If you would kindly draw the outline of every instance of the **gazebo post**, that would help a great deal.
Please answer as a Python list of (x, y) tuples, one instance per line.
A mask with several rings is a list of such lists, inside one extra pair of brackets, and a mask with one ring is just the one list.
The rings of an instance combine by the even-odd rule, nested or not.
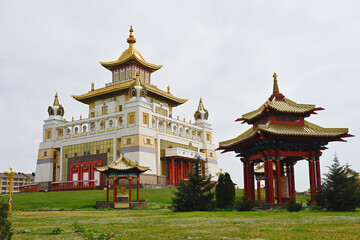
[(139, 175), (137, 178), (137, 202), (139, 202)]
[(116, 202), (117, 201), (116, 197), (117, 199), (117, 181), (116, 177), (114, 177), (113, 186), (113, 202)]
[(320, 163), (319, 159), (316, 159), (315, 163), (316, 169), (316, 183), (317, 187), (321, 187), (321, 178), (320, 167)]
[(292, 163), (294, 162), (290, 163), (290, 169), (291, 175), (290, 173), (291, 181), (291, 196), (295, 201), (296, 199), (295, 183), (294, 172), (294, 163)]
[(315, 184), (315, 179), (314, 162), (312, 158), (311, 159), (310, 158), (308, 162), (309, 164), (309, 169), (310, 185), (311, 201), (312, 203), (315, 202), (315, 188), (316, 188), (315, 186), (316, 182)]
[(273, 163), (272, 159), (270, 159), (266, 162), (268, 162), (268, 168), (269, 184), (269, 195), (270, 203), (274, 203), (274, 194), (273, 177)]
[(107, 184), (106, 189), (107, 187), (106, 194), (107, 194), (106, 198), (106, 202), (109, 202), (109, 178), (107, 175)]
[(133, 178), (129, 177), (129, 202), (132, 202), (132, 179)]
[(276, 159), (276, 186), (277, 192), (276, 190), (277, 196), (277, 202), (280, 203), (282, 202), (281, 184), (281, 171), (280, 167), (281, 167), (280, 163), (280, 159)]
[(265, 158), (264, 160), (264, 171), (265, 175), (264, 173), (265, 177), (265, 197), (266, 203), (269, 203), (270, 202), (269, 197), (269, 183), (268, 168), (267, 160)]
[(260, 200), (261, 200), (261, 186), (260, 181), (262, 180), (258, 179), (257, 180), (257, 199)]
[(291, 195), (291, 188), (292, 190), (291, 185), (291, 178), (290, 173), (291, 175), (290, 170), (290, 164), (288, 163), (286, 163), (286, 174), (288, 182), (288, 191), (289, 195), (288, 193), (290, 200), (291, 198), (292, 193)]

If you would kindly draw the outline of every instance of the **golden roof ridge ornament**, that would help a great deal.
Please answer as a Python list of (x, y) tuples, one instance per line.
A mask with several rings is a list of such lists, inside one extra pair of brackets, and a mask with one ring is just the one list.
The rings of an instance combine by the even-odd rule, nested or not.
[(129, 43), (129, 47), (131, 48), (134, 46), (132, 45), (136, 43), (136, 38), (134, 38), (132, 24), (129, 31), (130, 32), (129, 37), (128, 39), (127, 37), (127, 42)]
[(273, 88), (273, 93), (279, 93), (279, 89), (277, 80), (278, 74), (277, 76), (276, 72), (274, 72), (273, 77), (274, 81)]

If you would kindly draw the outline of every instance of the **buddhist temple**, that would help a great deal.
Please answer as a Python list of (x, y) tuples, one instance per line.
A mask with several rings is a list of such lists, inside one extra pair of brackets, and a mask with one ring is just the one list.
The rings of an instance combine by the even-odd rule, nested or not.
[(304, 160), (308, 161), (311, 196), (311, 202), (315, 201), (316, 188), (321, 185), (320, 158), (328, 143), (334, 141), (346, 141), (342, 138), (354, 136), (349, 134), (347, 128), (324, 128), (307, 121), (304, 119), (324, 109), (314, 105), (304, 104), (299, 104), (285, 97), (279, 90), (277, 75), (275, 72), (273, 78), (273, 92), (266, 102), (257, 109), (251, 112), (245, 114), (240, 118), (235, 120), (252, 125), (249, 129), (235, 138), (226, 141), (220, 142), (218, 150), (223, 150), (222, 153), (229, 152), (235, 152), (243, 163), (244, 186), (245, 194), (251, 200), (255, 201), (254, 178), (255, 172), (253, 168), (263, 163), (264, 172), (266, 203), (274, 203), (276, 198), (277, 203), (285, 202), (292, 198), (295, 198), (295, 186), (294, 167), (297, 161)]
[[(148, 63), (135, 47), (136, 40), (132, 26), (127, 41), (128, 47), (117, 60), (100, 62), (101, 66), (111, 73), (110, 81), (99, 87), (89, 82), (89, 91), (71, 96), (77, 101), (88, 106), (88, 113), (74, 117), (64, 118), (65, 108), (60, 103), (60, 94), (56, 94), (53, 105), (48, 108), (49, 117), (44, 121), (43, 130), (43, 139), (39, 147), (37, 162), (35, 182), (39, 183), (39, 188), (44, 190), (52, 186), (56, 189), (68, 189), (74, 186), (80, 186), (77, 182), (82, 181), (81, 187), (93, 185), (99, 188), (106, 186), (106, 174), (98, 170), (105, 166), (109, 166), (123, 153), (136, 164), (149, 167), (150, 170), (140, 176), (140, 185), (156, 185), (161, 186), (176, 185), (182, 179), (186, 178), (188, 172), (193, 170), (191, 163), (200, 158), (202, 166), (202, 174), (207, 175), (211, 174), (216, 181), (217, 163), (215, 148), (212, 138), (212, 128), (208, 119), (210, 114), (205, 108), (204, 101), (200, 98), (198, 106), (194, 106), (194, 112), (189, 113), (194, 119), (185, 119), (175, 115), (175, 108), (187, 102), (187, 99), (175, 96), (168, 86), (166, 90), (159, 89), (154, 83), (153, 73), (161, 69), (161, 65)], [(54, 186), (61, 184), (61, 188)]]

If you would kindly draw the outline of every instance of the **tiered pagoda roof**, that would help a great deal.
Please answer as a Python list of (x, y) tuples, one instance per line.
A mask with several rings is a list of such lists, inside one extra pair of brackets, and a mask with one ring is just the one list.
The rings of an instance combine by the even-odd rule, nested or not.
[(149, 170), (149, 167), (147, 167), (141, 166), (136, 163), (132, 161), (128, 158), (123, 155), (123, 156), (119, 158), (115, 161), (106, 166), (100, 167), (97, 168), (98, 171), (108, 173), (134, 173), (139, 174)]
[(240, 118), (236, 120), (245, 123), (252, 124), (253, 126), (237, 137), (226, 141), (220, 142), (218, 150), (231, 151), (235, 151), (238, 153), (248, 152), (252, 147), (256, 152), (258, 150), (257, 146), (264, 142), (268, 143), (272, 140), (272, 144), (282, 145), (287, 142), (298, 143), (314, 144), (321, 147), (332, 141), (345, 141), (341, 138), (353, 136), (348, 133), (348, 128), (324, 128), (303, 119), (311, 114), (316, 114), (315, 111), (324, 109), (322, 108), (316, 108), (315, 105), (303, 104), (299, 104), (286, 98), (279, 91), (276, 72), (274, 75), (274, 84), (273, 93), (265, 103), (256, 110), (245, 114)]
[(144, 67), (147, 68), (153, 72), (161, 68), (163, 66), (149, 63), (145, 61), (145, 60), (139, 52), (135, 49), (134, 45), (136, 42), (136, 38), (134, 38), (132, 25), (130, 31), (130, 35), (127, 41), (129, 44), (129, 48), (122, 53), (118, 59), (114, 61), (104, 62), (100, 62), (101, 65), (110, 70), (121, 65), (131, 62), (135, 62)]
[[(126, 66), (130, 64), (135, 64), (149, 70), (150, 72), (154, 72), (162, 67), (161, 65), (157, 65), (146, 62), (140, 53), (135, 49), (134, 44), (136, 43), (136, 39), (134, 38), (132, 25), (131, 25), (129, 38), (126, 39), (129, 44), (129, 48), (125, 50), (117, 60), (108, 62), (100, 62), (101, 65), (110, 70)], [(116, 96), (120, 94), (128, 93), (130, 88), (134, 87), (135, 81), (135, 76), (133, 80), (129, 80), (124, 82), (117, 82), (108, 86), (101, 88), (95, 90), (93, 89), (87, 93), (79, 95), (72, 95), (73, 98), (83, 103), (88, 104), (94, 101)], [(184, 103), (188, 100), (186, 99), (179, 98), (172, 95), (169, 90), (167, 92), (159, 89), (154, 85), (143, 82), (141, 83), (146, 87), (149, 97), (162, 101), (169, 103), (171, 106), (175, 107)]]

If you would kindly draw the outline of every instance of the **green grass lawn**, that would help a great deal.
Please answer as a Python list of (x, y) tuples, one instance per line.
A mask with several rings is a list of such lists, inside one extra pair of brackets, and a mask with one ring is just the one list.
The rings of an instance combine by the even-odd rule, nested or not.
[[(112, 239), (341, 239), (360, 239), (360, 212), (321, 212), (304, 210), (296, 213), (284, 211), (279, 212), (257, 211), (246, 212), (224, 211), (175, 213), (165, 209), (147, 210), (122, 210), (100, 211), (35, 211), (31, 212), (13, 211), (11, 218), (15, 234), (13, 239), (89, 239), (102, 235), (111, 234)], [(84, 229), (85, 233), (77, 232), (73, 226), (76, 222)], [(51, 234), (58, 231), (57, 235)]]
[[(94, 209), (96, 201), (106, 201), (106, 190), (88, 190), (86, 191), (65, 191), (47, 192), (25, 193), (21, 193), (13, 194), (13, 199), (12, 204), (13, 210), (65, 210), (88, 209)], [(173, 196), (174, 189), (140, 189), (140, 200), (149, 200), (149, 208), (155, 209), (156, 208), (166, 208), (171, 203), (171, 199)], [(297, 201), (307, 202), (307, 198), (298, 195)], [(236, 189), (236, 195), (239, 196), (243, 194), (243, 189)], [(132, 191), (133, 200), (136, 200), (136, 190)], [(113, 191), (110, 191), (109, 196), (111, 202), (113, 194)], [(262, 199), (264, 199), (264, 191), (263, 193)], [(7, 196), (3, 196), (7, 200)]]
[[(165, 208), (170, 204), (174, 189), (141, 189), (140, 198), (149, 200), (150, 205), (149, 209), (139, 210), (94, 210), (96, 200), (105, 200), (106, 191), (101, 190), (85, 191), (24, 193), (13, 195), (13, 211), (10, 218), (12, 222), (15, 239), (95, 239), (108, 234), (114, 239), (259, 239), (360, 239), (360, 212), (329, 212), (304, 210), (296, 213), (284, 211), (253, 211), (247, 212), (225, 211), (195, 212), (175, 213)], [(239, 197), (244, 191), (236, 189), (236, 193)], [(298, 196), (297, 200), (306, 202), (306, 198)], [(38, 211), (40, 210), (65, 210), (63, 211)], [(77, 230), (73, 227), (75, 223), (79, 224)], [(135, 190), (132, 196), (136, 196)], [(3, 196), (6, 200), (8, 196)]]

